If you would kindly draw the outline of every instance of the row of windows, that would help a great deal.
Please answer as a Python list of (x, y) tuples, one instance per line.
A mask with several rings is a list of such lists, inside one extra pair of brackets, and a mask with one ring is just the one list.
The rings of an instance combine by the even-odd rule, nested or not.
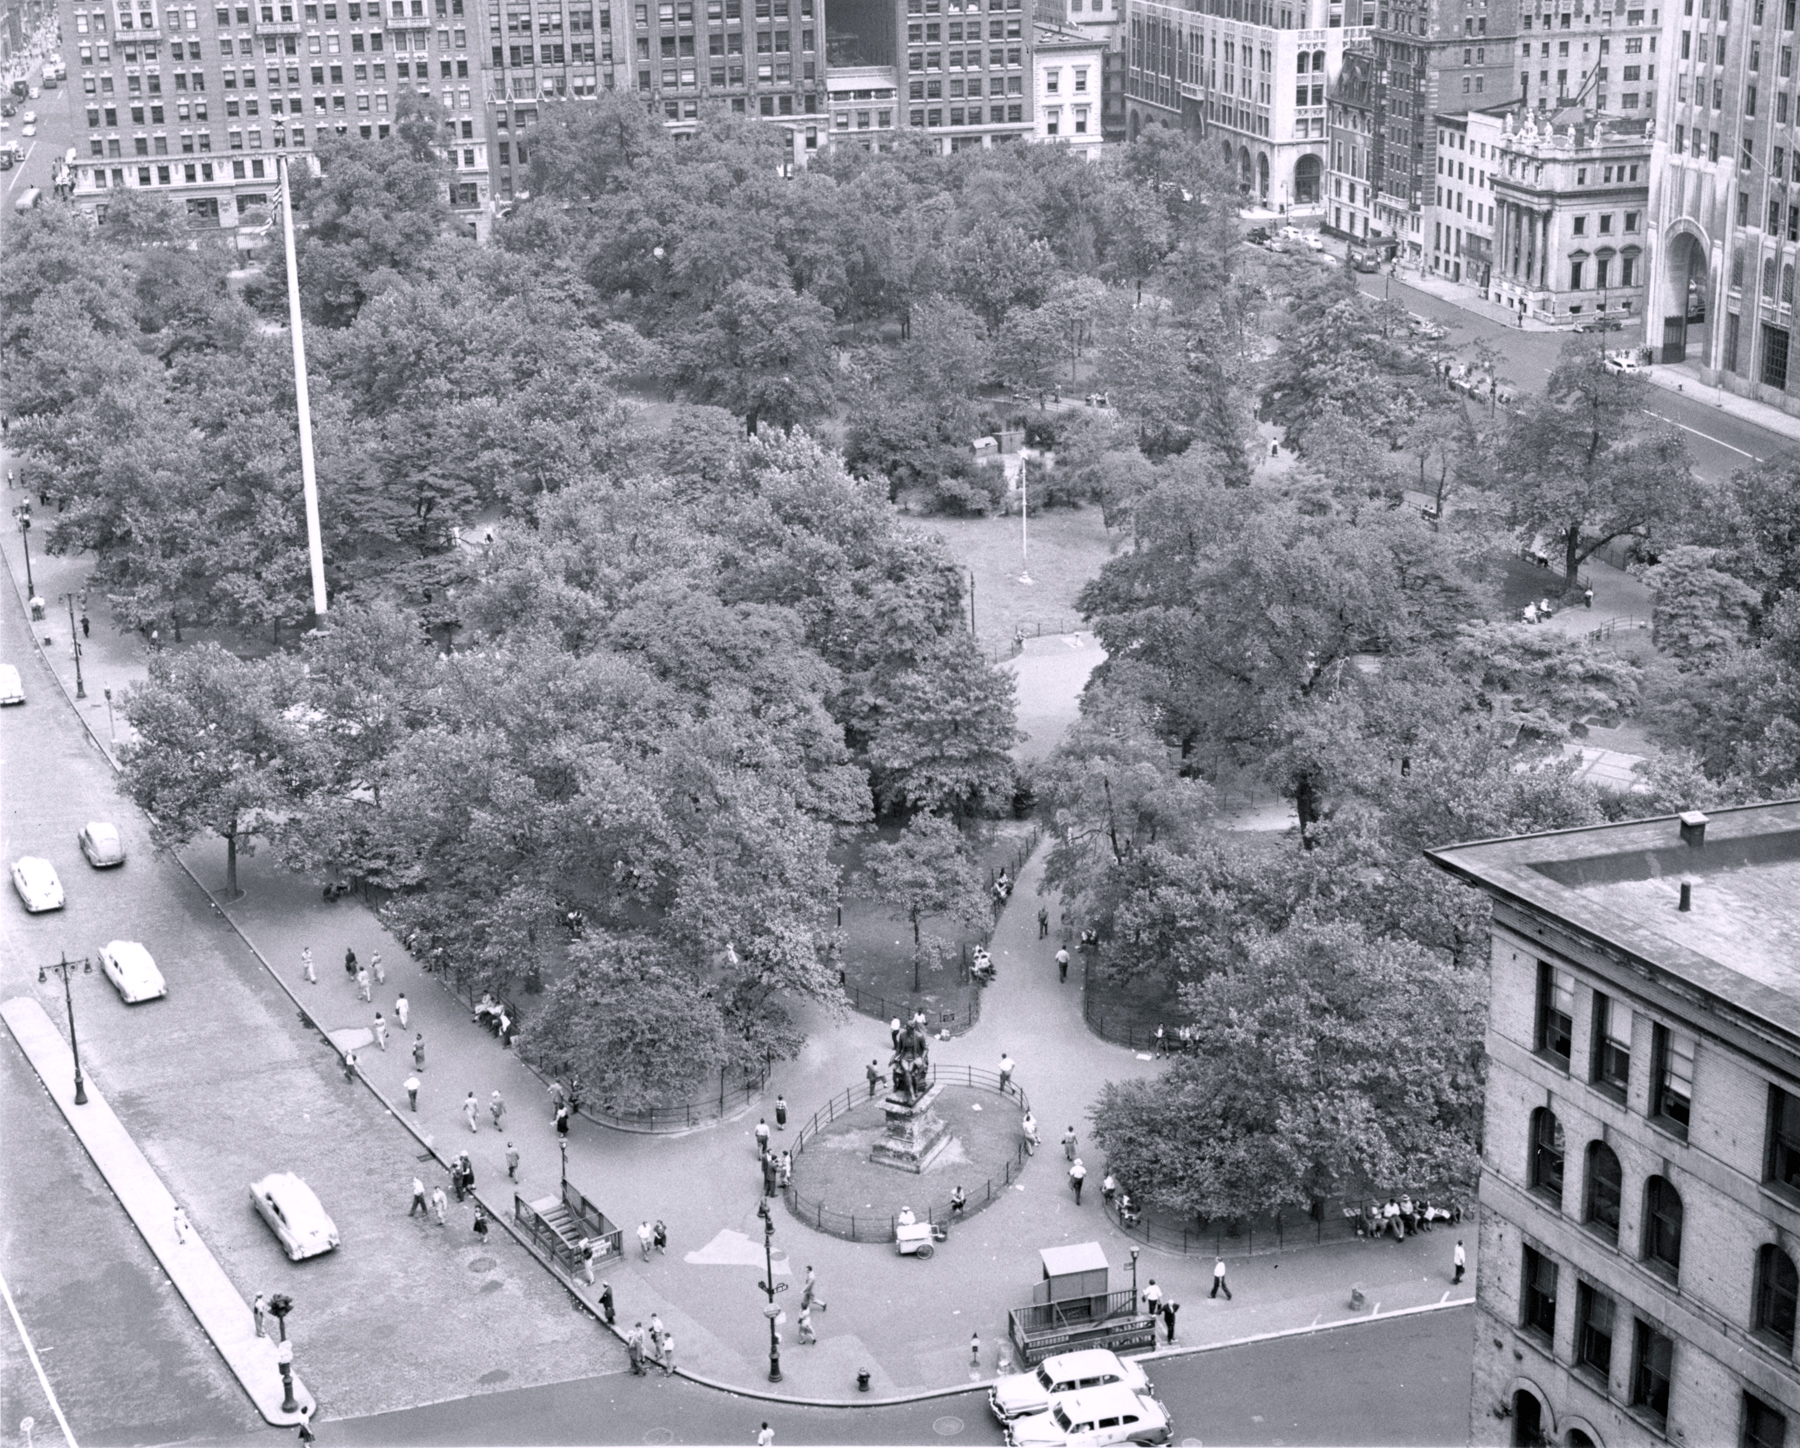
[[(925, 52), (914, 51), (909, 54), (908, 68), (912, 73), (945, 69), (944, 52), (934, 50)], [(1004, 67), (1017, 68), (1023, 65), (1023, 47), (1012, 47), (1003, 51), (997, 48), (985, 52), (988, 67), (996, 69)], [(966, 51), (948, 51), (948, 69), (968, 68), (982, 68), (984, 51), (977, 49)]]
[[(982, 107), (970, 107), (965, 111), (955, 108), (950, 109), (950, 125), (970, 125), (1017, 123), (1023, 121), (1022, 105), (989, 106), (984, 122)], [(915, 128), (930, 127), (935, 128), (945, 125), (944, 112), (937, 108), (914, 108), (909, 111), (909, 124)]]
[[(1778, 8), (1782, 18), (1782, 29), (1791, 30), (1795, 28), (1796, 0), (1782, 0)], [(1765, 23), (1765, 0), (1753, 0), (1753, 15), (1752, 24), (1759, 27)], [(1730, 20), (1730, 0), (1719, 0), (1719, 17), (1722, 22)], [(1700, 0), (1700, 18), (1710, 18), (1712, 13), (1712, 0)], [(1694, 15), (1694, 0), (1684, 0), (1682, 15), (1690, 17)]]
[[(1652, 1175), (1645, 1183), (1638, 1260), (1675, 1285), (1679, 1283), (1684, 1211), (1678, 1190), (1662, 1175)], [(1619, 1242), (1623, 1188), (1622, 1168), (1615, 1152), (1604, 1141), (1593, 1140), (1586, 1146), (1584, 1175), (1585, 1189), (1580, 1215), (1582, 1225), (1615, 1248)], [(1562, 1211), (1565, 1173), (1565, 1143), (1562, 1125), (1552, 1110), (1540, 1107), (1532, 1112), (1526, 1182), (1533, 1193)]]
[[(1659, 1126), (1686, 1140), (1691, 1112), (1694, 1040), (1655, 1023), (1652, 1032), (1651, 1087), (1648, 1108), (1650, 1118)], [(1588, 1075), (1589, 1083), (1623, 1103), (1629, 1066), (1632, 1013), (1629, 1006), (1595, 991)], [(1574, 1001), (1574, 978), (1546, 962), (1539, 962), (1534, 1050), (1568, 1070), (1571, 1066)]]
[[(952, 22), (945, 25), (934, 22), (908, 24), (907, 38), (908, 44), (936, 44), (946, 40), (953, 44), (965, 41), (965, 28), (962, 23)], [(986, 39), (997, 40), (1021, 38), (1022, 22), (1020, 18), (1004, 18), (996, 17), (988, 21)], [(967, 41), (979, 41), (984, 39), (981, 21), (970, 21), (967, 26)]]
[[(1610, 1395), (1615, 1341), (1628, 1324), (1631, 1331), (1631, 1360), (1625, 1384), (1626, 1404), (1661, 1427), (1666, 1425), (1675, 1370), (1675, 1344), (1659, 1326), (1596, 1284), (1578, 1276), (1575, 1302), (1574, 1367), (1604, 1394)], [(1548, 1350), (1554, 1349), (1561, 1268), (1549, 1255), (1528, 1244), (1523, 1247), (1520, 1325)], [(1800, 1285), (1792, 1260), (1778, 1246), (1766, 1245), (1758, 1253), (1757, 1315), (1785, 1323), (1784, 1343), (1792, 1347), (1796, 1301)], [(1744, 1437), (1745, 1448), (1780, 1448), (1785, 1439), (1786, 1420), (1778, 1410), (1746, 1392)]]

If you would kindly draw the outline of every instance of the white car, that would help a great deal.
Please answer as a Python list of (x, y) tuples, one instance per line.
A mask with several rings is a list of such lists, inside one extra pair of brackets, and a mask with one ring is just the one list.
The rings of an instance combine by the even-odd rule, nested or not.
[(0, 664), (0, 705), (22, 705), (25, 701), (22, 680), (17, 667), (9, 664)]
[(36, 112), (28, 109), (21, 113), (20, 118), (22, 124), (27, 125), (34, 125), (38, 119)]
[(36, 124), (28, 123), (22, 126), (21, 135), (28, 138), (36, 136)]
[(12, 863), (11, 871), (14, 887), (29, 913), (38, 913), (64, 908), (63, 887), (50, 861), (38, 857), (24, 856)]
[(1621, 375), (1637, 375), (1641, 370), (1636, 355), (1629, 353), (1607, 355), (1604, 362), (1606, 372)]
[(1006, 1425), (1006, 1438), (1010, 1445), (1078, 1445), (1082, 1448), (1101, 1448), (1114, 1444), (1165, 1444), (1172, 1439), (1172, 1425), (1166, 1409), (1156, 1399), (1118, 1383), (1054, 1397), (1048, 1411), (1019, 1418)]
[(84, 826), (78, 837), (78, 845), (90, 865), (97, 869), (114, 867), (124, 863), (125, 855), (118, 827), (110, 823), (94, 821)]
[(296, 1261), (335, 1249), (341, 1243), (337, 1229), (309, 1186), (294, 1173), (277, 1172), (249, 1185), (252, 1203), (276, 1235), (290, 1259)]
[(1121, 1383), (1137, 1392), (1150, 1392), (1150, 1385), (1140, 1364), (1122, 1359), (1108, 1349), (1089, 1349), (1047, 1357), (1034, 1371), (999, 1378), (990, 1393), (990, 1407), (1003, 1424), (1023, 1416), (1045, 1412), (1056, 1395)]
[(1304, 233), (1303, 238), (1306, 245), (1315, 252), (1320, 252), (1324, 251), (1324, 245), (1320, 237), (1313, 233)]
[(99, 953), (103, 972), (114, 985), (124, 1002), (130, 1004), (168, 996), (167, 986), (151, 955), (143, 944), (133, 941), (115, 940), (102, 947)]

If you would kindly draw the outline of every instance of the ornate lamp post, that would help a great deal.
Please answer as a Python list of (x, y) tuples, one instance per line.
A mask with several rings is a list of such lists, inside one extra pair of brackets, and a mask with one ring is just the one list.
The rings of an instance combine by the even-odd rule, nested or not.
[(1141, 1249), (1134, 1245), (1129, 1249), (1130, 1255), (1134, 1297), (1134, 1314), (1139, 1310), (1140, 1300), (1138, 1293), (1138, 1261)]
[(762, 1218), (765, 1241), (765, 1281), (759, 1285), (766, 1291), (768, 1300), (763, 1312), (769, 1321), (770, 1341), (769, 1356), (770, 1360), (769, 1381), (778, 1382), (782, 1381), (777, 1324), (781, 1311), (776, 1302), (776, 1294), (787, 1290), (788, 1283), (774, 1284), (772, 1268), (772, 1249), (773, 1223), (766, 1196), (759, 1203), (758, 1214)]
[(47, 971), (56, 971), (61, 975), (65, 988), (65, 999), (74, 1065), (74, 1081), (75, 1087), (74, 1104), (81, 1105), (87, 1104), (88, 1100), (79, 1059), (79, 1047), (76, 1033), (69, 979), (71, 973), (79, 964), (84, 974), (92, 974), (92, 961), (85, 957), (75, 962), (68, 961), (64, 951), (61, 961), (47, 966), (40, 966), (37, 978), (39, 984), (47, 983)]
[(24, 552), (25, 567), (27, 575), (27, 599), (37, 597), (33, 579), (29, 547), (29, 534), (32, 524), (32, 509), (28, 498), (12, 510), (20, 528)]
[(77, 684), (76, 699), (86, 699), (81, 663), (82, 648), (80, 635), (75, 613), (75, 595), (70, 593), (63, 596), (68, 606), (73, 644)]
[(284, 1394), (281, 1410), (289, 1413), (298, 1411), (299, 1406), (294, 1395), (292, 1367), (293, 1349), (286, 1332), (286, 1319), (294, 1305), (290, 1296), (284, 1293), (275, 1293), (268, 1300), (268, 1310), (278, 1321), (278, 1341), (277, 1345), (278, 1365), (283, 1384)]

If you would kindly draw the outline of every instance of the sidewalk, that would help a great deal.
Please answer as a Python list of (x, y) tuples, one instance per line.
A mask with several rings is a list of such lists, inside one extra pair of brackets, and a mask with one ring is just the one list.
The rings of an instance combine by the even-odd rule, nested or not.
[(1522, 322), (1518, 312), (1499, 303), (1484, 299), (1468, 285), (1444, 277), (1403, 267), (1393, 279), (1396, 284), (1423, 292), (1448, 302), (1472, 314), (1498, 323), (1511, 329), (1529, 332), (1545, 332), (1568, 331), (1528, 316)]
[(37, 1001), (23, 996), (0, 1005), (0, 1016), (143, 1238), (265, 1420), (275, 1426), (292, 1427), (315, 1408), (313, 1396), (294, 1374), (294, 1394), (302, 1412), (283, 1411), (283, 1387), (277, 1362), (274, 1320), (270, 1319), (267, 1336), (258, 1336), (250, 1309), (196, 1229), (190, 1226), (186, 1242), (178, 1239), (174, 1223), (175, 1200), (91, 1078), (85, 1079), (86, 1103), (74, 1104), (73, 1057), (69, 1047)]
[(1794, 441), (1800, 441), (1800, 418), (1780, 409), (1703, 382), (1699, 362), (1691, 359), (1677, 364), (1657, 364), (1643, 370), (1643, 374), (1655, 385), (1709, 403), (1737, 418)]

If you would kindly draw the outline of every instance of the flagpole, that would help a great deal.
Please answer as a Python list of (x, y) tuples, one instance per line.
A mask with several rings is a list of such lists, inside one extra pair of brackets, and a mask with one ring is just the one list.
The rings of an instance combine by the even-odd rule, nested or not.
[(282, 191), (284, 240), (288, 285), (288, 297), (293, 348), (303, 490), (308, 540), (314, 622), (316, 627), (325, 623), (327, 603), (302, 319), (297, 272), (292, 194), (287, 155), (277, 156)]

